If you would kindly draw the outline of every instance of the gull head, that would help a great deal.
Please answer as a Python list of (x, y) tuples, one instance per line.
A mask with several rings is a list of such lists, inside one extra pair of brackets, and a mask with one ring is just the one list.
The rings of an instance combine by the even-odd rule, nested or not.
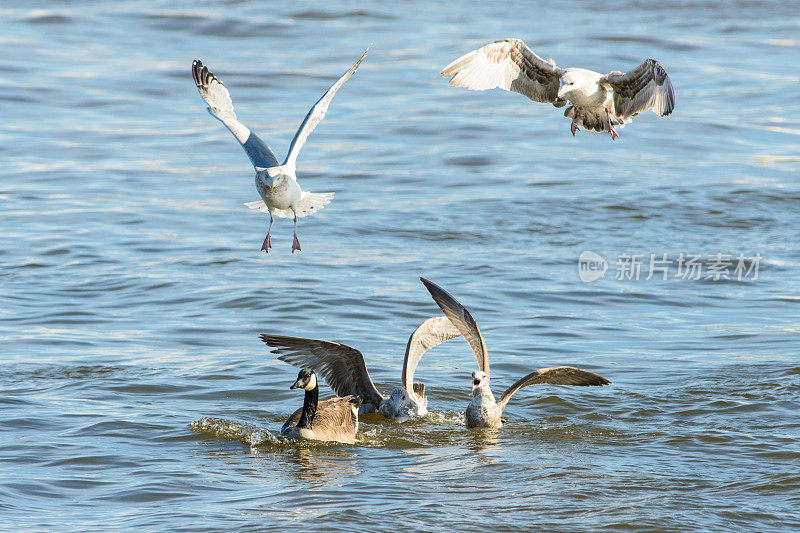
[(570, 95), (573, 91), (577, 89), (576, 82), (569, 73), (565, 73), (560, 79), (560, 83), (557, 95), (559, 100), (568, 100)]
[(268, 175), (264, 177), (263, 182), (271, 189), (279, 189), (285, 187), (288, 183), (290, 179), (289, 177), (283, 174), (271, 175), (273, 176)]
[(572, 70), (568, 70), (560, 77), (560, 83), (557, 95), (560, 100), (570, 100), (572, 95), (578, 93), (585, 93), (589, 88), (589, 80), (582, 69), (576, 69)]
[(416, 394), (410, 393), (403, 388), (397, 387), (391, 393), (387, 408), (388, 413), (383, 413), (391, 418), (406, 418), (427, 415), (427, 398), (419, 398)]
[(307, 391), (311, 391), (317, 386), (317, 382), (315, 374), (312, 370), (306, 369), (301, 369), (298, 375), (297, 379), (294, 384), (290, 386), (290, 389), (297, 389), (299, 388)]
[(484, 371), (476, 371), (472, 373), (472, 393), (473, 395), (478, 391), (484, 387), (488, 387), (489, 382), (489, 378)]

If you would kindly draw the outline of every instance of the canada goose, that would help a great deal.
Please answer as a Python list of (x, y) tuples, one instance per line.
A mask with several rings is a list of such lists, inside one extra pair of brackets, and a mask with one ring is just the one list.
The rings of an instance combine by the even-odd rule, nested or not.
[(193, 78), (199, 92), (207, 104), (209, 113), (223, 123), (242, 145), (255, 169), (255, 186), (262, 199), (244, 204), (249, 208), (268, 212), (270, 219), (269, 228), (261, 248), (268, 253), (271, 246), (271, 231), (274, 220), (273, 215), (281, 218), (294, 217), (294, 236), (292, 251), (301, 250), (297, 234), (297, 218), (312, 214), (329, 203), (333, 199), (334, 193), (312, 193), (301, 190), (296, 177), (296, 162), (298, 154), (309, 135), (323, 119), (334, 96), (341, 87), (355, 72), (366, 55), (366, 50), (352, 67), (334, 83), (309, 111), (293, 138), (284, 162), (280, 164), (267, 144), (237, 119), (229, 92), (218, 78), (199, 60), (195, 60), (192, 65)]
[(318, 402), (319, 389), (315, 373), (308, 369), (301, 369), (296, 380), (290, 389), (305, 389), (305, 395), (303, 407), (294, 412), (281, 427), (281, 435), (291, 438), (322, 441), (332, 441), (353, 444), (358, 427), (358, 411), (361, 401), (359, 397), (351, 395), (343, 397), (336, 397)]
[(551, 103), (556, 107), (563, 107), (568, 101), (571, 105), (563, 114), (572, 119), (571, 130), (573, 137), (579, 126), (599, 132), (608, 131), (613, 139), (620, 137), (614, 126), (622, 127), (640, 113), (650, 110), (662, 117), (670, 114), (675, 106), (674, 89), (664, 67), (655, 59), (647, 59), (627, 73), (616, 71), (605, 74), (580, 68), (559, 68), (552, 59), (543, 60), (519, 39), (505, 39), (488, 44), (456, 59), (441, 71), (442, 76), (450, 78), (449, 84), (475, 90), (499, 88), (519, 93), (536, 102)]
[(425, 351), (462, 334), (446, 316), (428, 318), (410, 336), (405, 353), (402, 376), (402, 387), (395, 388), (388, 397), (383, 396), (377, 389), (371, 379), (361, 351), (343, 344), (320, 340), (262, 334), (259, 338), (273, 349), (271, 353), (282, 354), (277, 358), (294, 366), (314, 368), (339, 396), (354, 394), (362, 398), (361, 413), (379, 411), (388, 418), (400, 419), (427, 414), (427, 401), (424, 384), (413, 382), (413, 375), (419, 361)]
[(521, 388), (538, 384), (572, 385), (585, 386), (593, 385), (598, 386), (609, 384), (611, 382), (596, 373), (568, 366), (562, 366), (539, 369), (519, 379), (505, 391), (497, 403), (490, 388), (488, 352), (482, 335), (471, 313), (442, 288), (424, 278), (420, 278), (437, 304), (454, 325), (460, 330), (472, 349), (477, 359), (479, 370), (472, 373), (472, 399), (466, 410), (466, 427), (487, 427), (496, 428), (502, 425), (501, 415), (511, 396)]

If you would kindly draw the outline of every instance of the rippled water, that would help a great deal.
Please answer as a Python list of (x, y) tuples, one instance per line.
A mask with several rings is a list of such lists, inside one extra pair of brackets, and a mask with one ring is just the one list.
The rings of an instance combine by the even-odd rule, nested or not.
[[(122, 2), (3, 4), (0, 40), (0, 220), (0, 510), (3, 526), (15, 530), (324, 528), (329, 531), (378, 530), (775, 530), (800, 529), (800, 364), (798, 360), (800, 141), (800, 17), (794, 2), (628, 2), (611, 0), (549, 5), (466, 3), (449, 9), (424, 2), (331, 4)], [(416, 376), (427, 384), (432, 414), (402, 425), (366, 414), (355, 446), (288, 443), (276, 436), (281, 423), (303, 400), (289, 386), (297, 370), (276, 360), (257, 339), (260, 332), (338, 340), (361, 349), (380, 391), (396, 386), (407, 336), (422, 320), (439, 312), (420, 283), (421, 274), (444, 286), (473, 311), (491, 349), (495, 393), (532, 369), (565, 363), (591, 369), (614, 381), (605, 388), (527, 388), (513, 398), (501, 430), (465, 430), (462, 422), (475, 362), (463, 340), (453, 340), (425, 355)], [(490, 40), (512, 36), (565, 66), (627, 70), (648, 56), (662, 61), (676, 86), (678, 108), (670, 118), (642, 115), (613, 143), (607, 136), (581, 132), (573, 139), (560, 110), (499, 91), (476, 93), (448, 86), (437, 71), (453, 58)], [(337, 193), (327, 209), (299, 223), (303, 253), (291, 255), (291, 223), (278, 220), (269, 257), (258, 251), (268, 221), (241, 205), (257, 198), (248, 161), (229, 133), (206, 113), (189, 74), (192, 59), (201, 58), (229, 85), (241, 119), (262, 135), (281, 158), (306, 110), (370, 42), (375, 46), (300, 154), (298, 173), (305, 189)], [(758, 279), (698, 280), (647, 277), (650, 254), (675, 260), (682, 254), (760, 256)], [(578, 256), (588, 249), (609, 261), (605, 278), (586, 284), (578, 278)], [(620, 254), (643, 254), (641, 279), (617, 279)]]

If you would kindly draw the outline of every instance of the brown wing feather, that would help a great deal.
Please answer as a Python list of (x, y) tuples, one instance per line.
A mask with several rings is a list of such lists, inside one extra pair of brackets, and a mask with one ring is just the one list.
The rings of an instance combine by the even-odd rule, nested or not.
[(611, 72), (599, 80), (613, 88), (614, 110), (616, 115), (622, 118), (629, 117), (651, 109), (660, 116), (668, 116), (675, 108), (675, 98), (674, 89), (664, 67), (657, 61), (653, 59), (647, 59), (638, 66), (627, 73)]
[(299, 368), (310, 368), (325, 380), (338, 396), (355, 395), (361, 397), (365, 404), (372, 404), (376, 410), (384, 398), (376, 388), (369, 375), (361, 352), (347, 345), (321, 340), (263, 334), (259, 336), (264, 343), (273, 348), (272, 353), (280, 354), (279, 359)]
[(446, 291), (434, 283), (424, 278), (419, 278), (430, 293), (434, 300), (447, 317), (466, 339), (474, 353), (477, 360), (479, 369), (489, 375), (489, 366), (488, 353), (483, 336), (470, 312)]
[(440, 73), (445, 77), (450, 77), (450, 85), (465, 87), (474, 90), (485, 90), (499, 87), (506, 90), (520, 93), (537, 102), (556, 103), (560, 80), (564, 70), (556, 67), (552, 60), (544, 60), (527, 47), (524, 42), (518, 39), (505, 39), (484, 46), (460, 57), (445, 67)]
[(521, 378), (507, 389), (502, 395), (497, 404), (503, 409), (513, 394), (522, 388), (532, 385), (545, 384), (583, 386), (600, 386), (610, 384), (610, 381), (595, 373), (569, 366), (559, 366), (539, 369)]

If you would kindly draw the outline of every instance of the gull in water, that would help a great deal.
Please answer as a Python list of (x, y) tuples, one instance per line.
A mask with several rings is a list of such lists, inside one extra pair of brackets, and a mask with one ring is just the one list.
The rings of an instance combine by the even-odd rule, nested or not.
[(340, 343), (312, 339), (261, 334), (260, 339), (273, 349), (272, 353), (280, 354), (278, 359), (298, 367), (313, 368), (331, 387), (338, 396), (356, 395), (362, 399), (361, 413), (379, 411), (388, 418), (399, 420), (427, 414), (427, 400), (424, 383), (413, 383), (413, 375), (420, 359), (426, 351), (450, 339), (460, 336), (461, 332), (444, 315), (425, 320), (410, 336), (405, 353), (402, 376), (402, 387), (395, 388), (388, 397), (383, 396), (376, 388), (369, 375), (363, 356), (359, 350)]
[(488, 353), (484, 339), (471, 313), (442, 288), (424, 278), (420, 278), (437, 304), (454, 325), (464, 336), (477, 358), (479, 370), (472, 373), (472, 399), (465, 412), (466, 423), (467, 427), (484, 427), (497, 428), (502, 425), (502, 412), (513, 394), (522, 388), (532, 385), (544, 384), (588, 386), (610, 385), (610, 381), (595, 373), (569, 366), (562, 366), (539, 369), (519, 379), (501, 394), (500, 401), (496, 401), (490, 387)]
[(552, 59), (543, 60), (518, 39), (506, 39), (489, 44), (463, 55), (445, 67), (440, 74), (450, 79), (449, 84), (474, 90), (500, 88), (519, 93), (536, 102), (551, 103), (558, 108), (570, 103), (564, 114), (572, 120), (571, 131), (574, 136), (579, 126), (599, 132), (608, 131), (613, 139), (619, 136), (615, 126), (621, 128), (639, 113), (650, 110), (662, 117), (670, 114), (675, 106), (675, 96), (672, 84), (663, 66), (655, 59), (648, 59), (627, 73), (616, 71), (604, 74), (580, 68), (559, 68)]
[(237, 119), (229, 92), (214, 74), (199, 60), (195, 60), (192, 65), (193, 78), (200, 94), (207, 104), (209, 113), (223, 123), (240, 142), (255, 168), (255, 186), (262, 200), (246, 203), (248, 208), (268, 212), (270, 216), (269, 228), (261, 249), (268, 253), (271, 243), (270, 235), (275, 216), (282, 218), (294, 217), (294, 238), (291, 252), (301, 249), (297, 234), (297, 218), (306, 216), (330, 203), (334, 193), (312, 193), (302, 190), (297, 182), (295, 171), (297, 156), (308, 136), (323, 119), (331, 101), (338, 90), (355, 72), (366, 55), (368, 48), (350, 69), (332, 85), (310, 110), (294, 136), (285, 160), (281, 165), (271, 150), (260, 138)]

